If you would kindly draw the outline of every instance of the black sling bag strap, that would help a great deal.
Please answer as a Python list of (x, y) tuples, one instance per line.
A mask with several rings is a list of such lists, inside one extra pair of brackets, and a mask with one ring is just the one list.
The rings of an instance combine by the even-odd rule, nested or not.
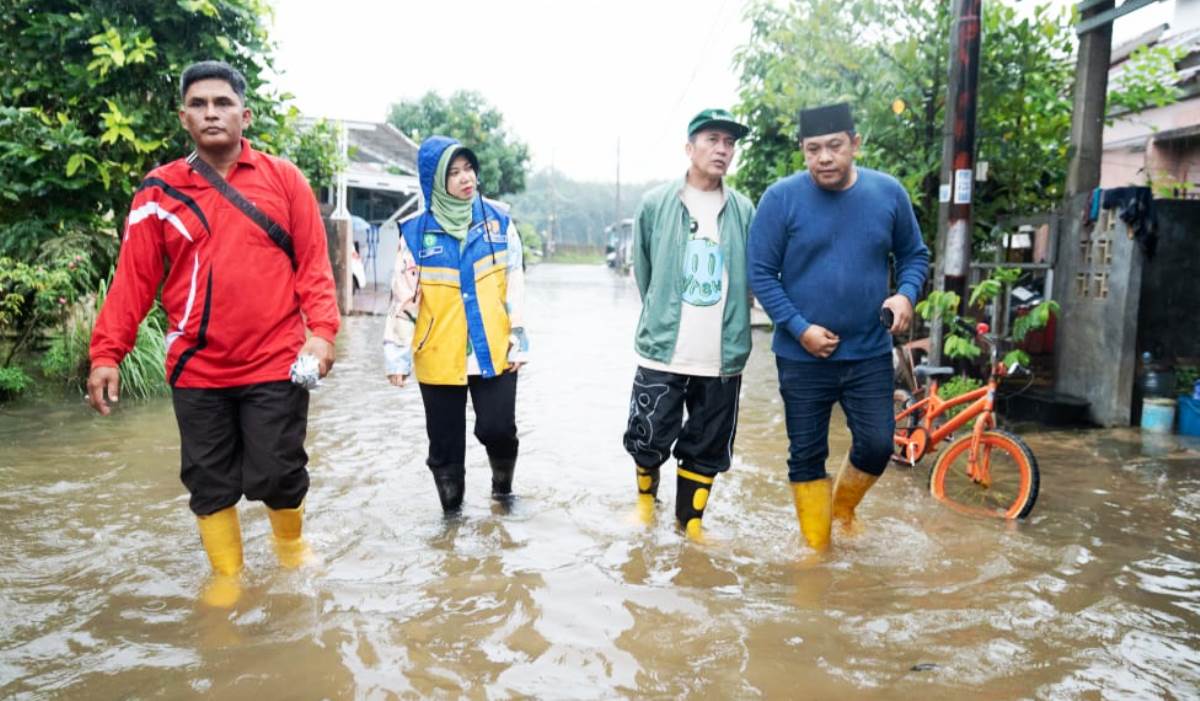
[(194, 151), (186, 160), (197, 172), (225, 198), (262, 229), (271, 240), (289, 257), (293, 271), (297, 269), (296, 257), (290, 233), (249, 201), (223, 178), (207, 163)]

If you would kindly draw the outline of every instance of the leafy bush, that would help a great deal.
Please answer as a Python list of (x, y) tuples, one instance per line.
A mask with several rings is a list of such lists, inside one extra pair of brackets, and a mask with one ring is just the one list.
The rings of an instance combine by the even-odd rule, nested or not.
[[(62, 333), (53, 340), (41, 360), (41, 369), (46, 378), (63, 384), (70, 389), (81, 392), (85, 391), (87, 377), (90, 370), (89, 345), (95, 320), (106, 297), (107, 285), (102, 282), (92, 305), (79, 311), (64, 324)], [(165, 395), (169, 389), (165, 374), (165, 330), (167, 325), (163, 309), (157, 303), (140, 326), (134, 347), (122, 362), (120, 368), (121, 396), (137, 398)]]
[(40, 364), (43, 375), (49, 380), (62, 382), (72, 388), (83, 391), (88, 371), (88, 350), (90, 326), (74, 322), (69, 322), (66, 332), (54, 338), (42, 356)]
[[(136, 187), (150, 168), (188, 153), (192, 147), (177, 118), (180, 71), (189, 63), (207, 59), (225, 60), (241, 70), (247, 81), (246, 98), (255, 118), (247, 136), (262, 150), (292, 158), (315, 187), (328, 184), (341, 165), (334, 126), (321, 122), (302, 128), (297, 110), (267, 84), (271, 74), (270, 5), (264, 0), (177, 0), (173, 2), (127, 2), (123, 0), (6, 0), (0, 6), (0, 114), (0, 367), (8, 367), (38, 344), (48, 330), (62, 329), (40, 364), (45, 375), (82, 386), (94, 309), (77, 303), (92, 294), (115, 262), (119, 246), (117, 234)], [(162, 312), (142, 326), (137, 345), (122, 370), (128, 396), (157, 392), (162, 388)]]
[[(938, 389), (938, 396), (944, 400), (949, 400), (953, 398), (973, 391), (982, 387), (982, 382), (976, 379), (964, 376), (955, 376), (948, 379), (945, 384), (940, 385)], [(944, 413), (947, 419), (952, 418), (964, 409), (967, 405), (950, 408)]]
[[(916, 305), (915, 312), (927, 321), (942, 319), (946, 329), (943, 351), (947, 358), (973, 360), (981, 355), (982, 349), (972, 336), (965, 335), (960, 329), (961, 324), (974, 325), (974, 319), (957, 314), (960, 298), (955, 292), (934, 291)], [(986, 278), (972, 288), (967, 308), (977, 307), (981, 309), (1018, 279), (1021, 273), (1019, 269), (997, 268)], [(1053, 300), (1045, 300), (1037, 305), (1026, 315), (1019, 317), (1014, 321), (1011, 338), (1015, 342), (1021, 342), (1028, 333), (1046, 326), (1052, 314), (1057, 314), (1061, 306)], [(1005, 354), (1003, 361), (1007, 366), (1016, 363), (1028, 366), (1032, 360), (1023, 350), (1015, 349)]]
[(32, 265), (0, 256), (0, 332), (7, 340), (7, 348), (0, 367), (9, 367), (17, 353), (27, 347), (41, 329), (56, 323), (64, 317), (77, 296), (76, 284), (67, 265), (48, 266), (39, 264)]
[(19, 367), (2, 367), (0, 370), (0, 399), (10, 399), (20, 395), (32, 385), (32, 379)]
[(534, 226), (527, 222), (518, 222), (517, 229), (520, 236), (526, 265), (539, 259), (532, 255), (540, 256), (542, 252), (543, 244), (542, 238)]
[[(49, 240), (77, 234), (91, 240), (82, 252), (97, 264), (93, 273), (106, 271), (114, 261), (117, 231), (140, 180), (154, 166), (186, 154), (192, 148), (177, 118), (179, 73), (187, 64), (204, 59), (225, 60), (241, 70), (247, 81), (246, 101), (256, 117), (247, 135), (262, 150), (291, 157), (315, 186), (324, 185), (339, 164), (328, 162), (337, 145), (329, 124), (301, 130), (297, 125), (298, 113), (266, 81), (273, 70), (269, 29), (271, 6), (264, 0), (178, 0), (174, 2), (126, 2), (122, 0), (7, 0), (0, 7), (0, 113), (0, 160), (4, 165), (0, 186), (0, 256), (32, 262)], [(94, 289), (99, 277), (84, 280), (87, 290)]]
[(1175, 371), (1177, 382), (1177, 394), (1191, 396), (1195, 382), (1200, 378), (1200, 366), (1177, 366)]
[(959, 295), (951, 291), (934, 291), (916, 305), (915, 312), (927, 321), (941, 320), (945, 323), (946, 334), (942, 352), (950, 359), (974, 359), (980, 355), (981, 350), (972, 337), (964, 335), (957, 330), (957, 322), (962, 321), (969, 323), (973, 320), (961, 318), (957, 313), (960, 301)]

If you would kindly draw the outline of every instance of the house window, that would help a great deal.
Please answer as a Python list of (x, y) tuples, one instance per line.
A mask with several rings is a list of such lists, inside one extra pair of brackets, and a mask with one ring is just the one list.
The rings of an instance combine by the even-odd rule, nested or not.
[(1093, 276), (1093, 296), (1102, 299), (1107, 298), (1109, 290), (1108, 279), (1108, 273), (1095, 273)]
[(1089, 275), (1086, 273), (1079, 273), (1076, 277), (1075, 293), (1077, 297), (1089, 297)]

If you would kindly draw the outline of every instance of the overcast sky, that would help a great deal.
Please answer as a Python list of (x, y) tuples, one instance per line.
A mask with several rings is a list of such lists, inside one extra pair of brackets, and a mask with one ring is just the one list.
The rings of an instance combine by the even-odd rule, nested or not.
[[(622, 182), (676, 177), (686, 166), (683, 150), (689, 118), (704, 107), (732, 107), (737, 99), (738, 77), (732, 64), (735, 50), (749, 38), (749, 27), (743, 20), (744, 0), (511, 0), (428, 2), (360, 0), (272, 0), (275, 9), (276, 66), (282, 73), (277, 86), (295, 95), (297, 105), (306, 115), (383, 122), (389, 104), (434, 90), (446, 95), (458, 89), (478, 90), (503, 113), (510, 131), (530, 145), (535, 169), (553, 165), (572, 178), (611, 181), (616, 176), (618, 138)], [(1170, 18), (1174, 0), (1148, 6), (1117, 23), (1115, 42)]]

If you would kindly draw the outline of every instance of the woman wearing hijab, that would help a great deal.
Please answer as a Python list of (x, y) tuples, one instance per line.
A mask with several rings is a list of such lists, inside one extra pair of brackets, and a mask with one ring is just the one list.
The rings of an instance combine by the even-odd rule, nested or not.
[(510, 497), (518, 447), (514, 410), (518, 371), (527, 358), (528, 346), (522, 323), (524, 288), (521, 241), (509, 217), (478, 194), (479, 160), (473, 152), (453, 139), (434, 135), (423, 142), (418, 153), (418, 169), (425, 209), (403, 223), (392, 286), (392, 302), (385, 329), (384, 347), (387, 378), (394, 386), (403, 387), (411, 375), (416, 377), (424, 404), (429, 450), (427, 459), (444, 512), (453, 513), (461, 508), (465, 479), (466, 402), (469, 393), (476, 417), (474, 435), (486, 448), (492, 472), (492, 497), (503, 502)]

